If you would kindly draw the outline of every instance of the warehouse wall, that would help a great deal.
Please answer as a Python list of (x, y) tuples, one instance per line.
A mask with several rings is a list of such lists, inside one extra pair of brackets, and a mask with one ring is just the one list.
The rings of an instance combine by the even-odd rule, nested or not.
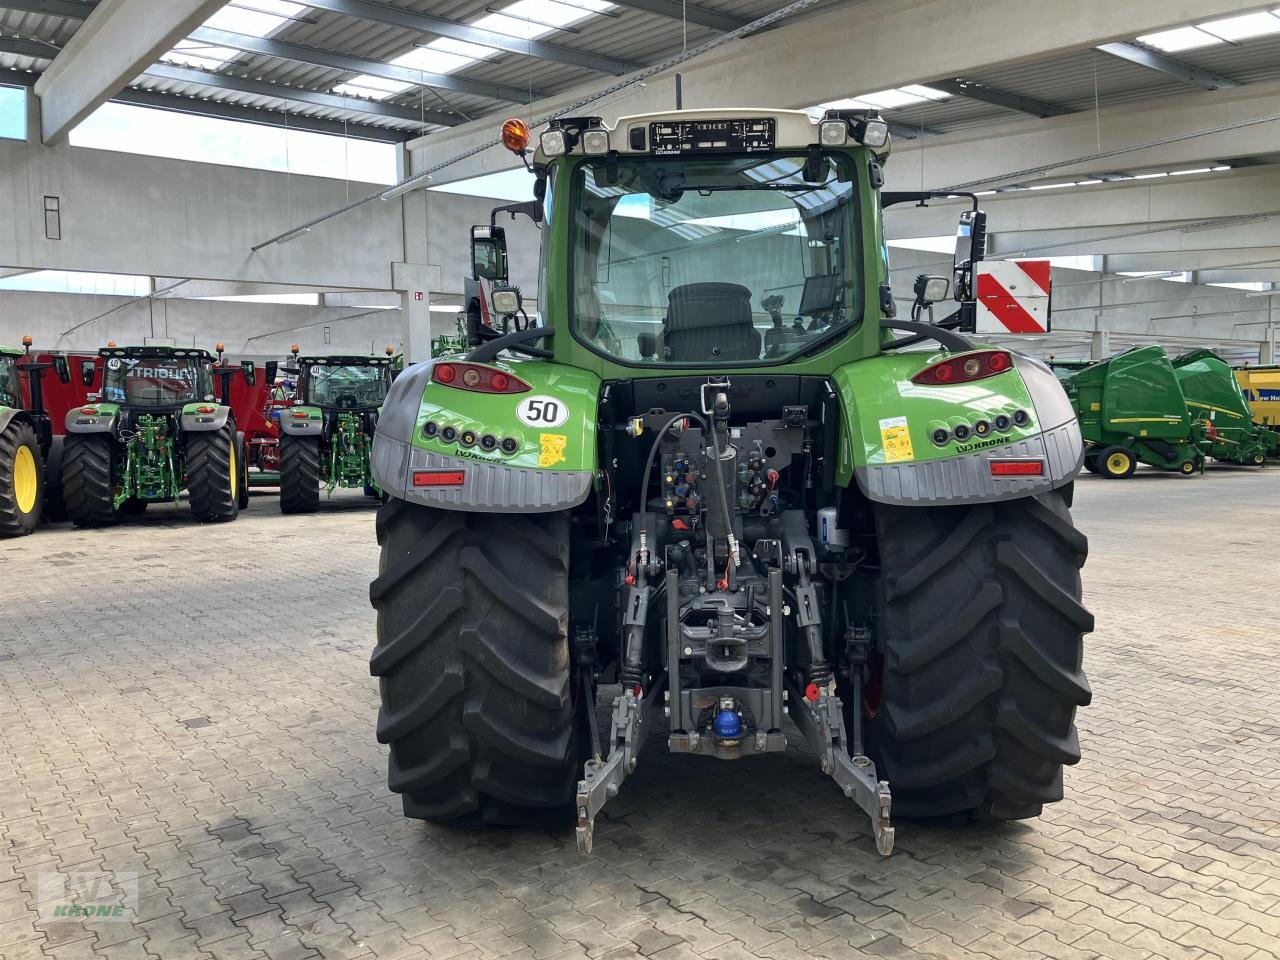
[[(110, 340), (120, 343), (142, 343), (145, 338), (167, 338), (179, 345), (194, 345), (211, 350), (217, 341), (225, 342), (229, 356), (259, 359), (285, 356), (291, 343), (298, 342), (305, 352), (381, 352), (386, 345), (401, 347), (400, 311), (386, 310), (373, 313), (357, 308), (325, 308), (277, 304), (254, 304), (172, 299), (129, 303), (129, 298), (59, 293), (0, 292), (0, 344), (18, 344), (25, 333), (34, 336), (36, 348), (93, 352)], [(114, 312), (63, 337), (58, 334), (115, 308)], [(259, 335), (278, 330), (283, 331), (264, 338)], [(324, 342), (327, 327), (330, 341)]]

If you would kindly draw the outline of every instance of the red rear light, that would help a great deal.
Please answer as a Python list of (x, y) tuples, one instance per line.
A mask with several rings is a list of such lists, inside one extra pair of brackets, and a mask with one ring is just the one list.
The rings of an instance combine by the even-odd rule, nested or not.
[(196, 408), (196, 412), (203, 414), (210, 414), (216, 412), (217, 407), (209, 405), (203, 405)]
[(911, 378), (913, 383), (925, 385), (943, 385), (970, 382), (999, 374), (1011, 369), (1013, 363), (1011, 354), (1006, 351), (996, 350), (971, 353), (949, 358), (924, 369)]
[(1044, 476), (1044, 462), (1040, 460), (989, 460), (991, 477)]
[(413, 486), (420, 487), (461, 486), (465, 480), (465, 472), (461, 470), (433, 470), (431, 471), (414, 471), (413, 476)]
[(83, 406), (79, 412), (84, 415), (96, 416), (100, 412), (97, 407), (89, 406)]
[(297, 411), (293, 411), (291, 415), (294, 419), (302, 420), (303, 419), (307, 419), (310, 415), (305, 411), (299, 410)]
[(527, 392), (532, 388), (527, 383), (515, 376), (485, 365), (457, 362), (435, 365), (432, 376), (435, 382), (456, 388), (477, 392), (511, 394)]

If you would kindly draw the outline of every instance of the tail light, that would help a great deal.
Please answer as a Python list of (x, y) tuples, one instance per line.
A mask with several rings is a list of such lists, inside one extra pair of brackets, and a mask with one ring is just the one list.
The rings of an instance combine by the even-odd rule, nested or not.
[(196, 412), (203, 414), (210, 414), (216, 412), (217, 407), (210, 405), (203, 405), (196, 408)]
[(432, 372), (432, 378), (434, 382), (460, 389), (486, 393), (511, 394), (527, 392), (532, 388), (526, 382), (511, 374), (484, 365), (460, 362), (436, 363)]
[(99, 408), (92, 406), (83, 406), (79, 411), (82, 415), (95, 416), (99, 414), (100, 412)]
[(994, 477), (1038, 477), (1044, 475), (1044, 460), (990, 460), (990, 475)]
[(306, 411), (302, 410), (296, 410), (291, 413), (292, 418), (298, 420), (308, 419), (309, 415)]
[(413, 486), (422, 487), (460, 486), (465, 483), (465, 472), (461, 470), (428, 470), (426, 471), (415, 471), (412, 476)]
[(1011, 353), (1001, 350), (992, 350), (966, 354), (950, 358), (923, 369), (912, 378), (913, 383), (925, 385), (946, 385), (970, 382), (999, 374), (1011, 369), (1013, 362)]

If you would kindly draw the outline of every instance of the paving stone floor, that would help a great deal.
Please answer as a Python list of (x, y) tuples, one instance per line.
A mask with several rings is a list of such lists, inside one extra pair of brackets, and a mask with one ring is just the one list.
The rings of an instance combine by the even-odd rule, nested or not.
[[(660, 960), (829, 957), (1266, 959), (1280, 954), (1280, 469), (1217, 468), (1194, 480), (1145, 472), (1125, 483), (1084, 476), (1077, 486), (1076, 519), (1092, 540), (1085, 595), (1098, 620), (1085, 657), (1096, 696), (1079, 720), (1084, 762), (1067, 772), (1066, 798), (1038, 821), (955, 830), (900, 823), (895, 855), (877, 857), (861, 817), (804, 753), (733, 764), (666, 755), (658, 735), (598, 827), (594, 856), (580, 857), (569, 832), (460, 832), (403, 820), (384, 782), (384, 752), (372, 738), (378, 692), (366, 669), (374, 622), (366, 587), (376, 563), (372, 509), (361, 496), (338, 498), (313, 517), (283, 517), (265, 493), (236, 524), (200, 527), (170, 507), (113, 530), (81, 532), (64, 525), (0, 545), (0, 958), (352, 957), (539, 960), (649, 956)], [(125, 918), (53, 915), (77, 900), (61, 886), (104, 874), (131, 898)]]

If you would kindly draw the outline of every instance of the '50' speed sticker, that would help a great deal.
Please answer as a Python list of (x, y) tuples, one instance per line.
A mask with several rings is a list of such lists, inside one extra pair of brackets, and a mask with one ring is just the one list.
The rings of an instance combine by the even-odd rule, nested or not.
[(557, 427), (566, 422), (569, 412), (568, 406), (557, 398), (539, 395), (522, 399), (517, 406), (517, 417), (524, 424), (533, 427)]

